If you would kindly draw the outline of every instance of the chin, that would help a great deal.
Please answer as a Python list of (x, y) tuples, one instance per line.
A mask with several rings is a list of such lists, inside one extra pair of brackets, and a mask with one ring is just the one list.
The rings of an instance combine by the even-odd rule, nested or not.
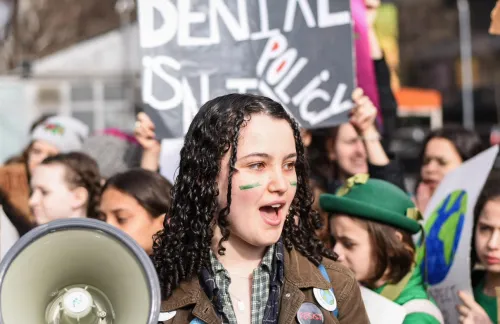
[(361, 167), (356, 167), (354, 168), (349, 172), (351, 175), (362, 174), (368, 173), (368, 169), (367, 166), (359, 166)]
[(281, 232), (277, 233), (272, 233), (269, 231), (263, 231), (253, 240), (252, 245), (256, 246), (257, 247), (265, 247), (273, 245), (279, 241), (281, 234)]
[(38, 214), (34, 213), (35, 219), (37, 225), (42, 225), (46, 223), (47, 223), (47, 221), (45, 217), (37, 215)]
[(486, 272), (488, 272), (500, 274), (500, 264), (486, 264), (485, 267)]

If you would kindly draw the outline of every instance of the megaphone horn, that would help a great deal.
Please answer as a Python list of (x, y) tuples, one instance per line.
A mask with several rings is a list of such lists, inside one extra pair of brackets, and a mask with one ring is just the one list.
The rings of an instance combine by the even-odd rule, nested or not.
[(157, 324), (160, 311), (161, 295), (159, 282), (154, 266), (145, 251), (130, 237), (120, 230), (101, 221), (90, 219), (64, 219), (54, 221), (36, 228), (26, 234), (12, 246), (0, 264), (0, 324), (134, 324)]

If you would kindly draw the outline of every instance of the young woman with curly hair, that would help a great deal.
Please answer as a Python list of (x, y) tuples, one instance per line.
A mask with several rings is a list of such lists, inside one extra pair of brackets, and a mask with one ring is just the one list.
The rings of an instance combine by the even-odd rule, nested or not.
[(100, 181), (101, 180), (97, 163), (91, 158), (83, 153), (75, 152), (59, 154), (44, 159), (41, 164), (34, 168), (31, 180), (31, 188), (32, 192), (29, 203), (38, 224), (40, 225), (56, 219), (84, 217), (94, 218), (98, 218), (98, 208), (101, 189)]
[(334, 261), (335, 255), (313, 234), (319, 222), (318, 214), (311, 209), (312, 195), (308, 185), (307, 165), (298, 125), (289, 116), (281, 105), (266, 97), (238, 94), (232, 94), (213, 99), (202, 106), (189, 128), (181, 154), (180, 167), (172, 192), (172, 206), (169, 213), (170, 219), (156, 236), (153, 251), (153, 260), (159, 276), (163, 297), (161, 320), (165, 323), (203, 322), (208, 323), (291, 323), (314, 319), (326, 323), (368, 323), (359, 288), (352, 273)]

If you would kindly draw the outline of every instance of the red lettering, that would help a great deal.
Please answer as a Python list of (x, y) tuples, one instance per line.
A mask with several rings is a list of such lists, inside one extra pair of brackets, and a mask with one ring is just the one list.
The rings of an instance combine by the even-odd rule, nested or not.
[(283, 61), (279, 66), (277, 69), (277, 72), (279, 72), (285, 67), (286, 63), (286, 61)]
[(298, 312), (298, 315), (300, 319), (307, 320), (316, 320), (321, 321), (322, 319), (322, 314), (318, 314), (309, 312)]

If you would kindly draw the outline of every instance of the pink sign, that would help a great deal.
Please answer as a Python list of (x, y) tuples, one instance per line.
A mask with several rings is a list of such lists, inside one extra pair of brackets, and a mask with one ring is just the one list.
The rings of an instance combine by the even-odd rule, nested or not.
[(378, 92), (374, 66), (370, 51), (370, 47), (368, 33), (368, 25), (366, 17), (366, 11), (365, 0), (351, 0), (351, 9), (354, 22), (355, 47), (356, 65), (356, 75), (358, 87), (362, 88), (365, 93), (371, 100), (378, 109), (378, 121), (382, 123)]

